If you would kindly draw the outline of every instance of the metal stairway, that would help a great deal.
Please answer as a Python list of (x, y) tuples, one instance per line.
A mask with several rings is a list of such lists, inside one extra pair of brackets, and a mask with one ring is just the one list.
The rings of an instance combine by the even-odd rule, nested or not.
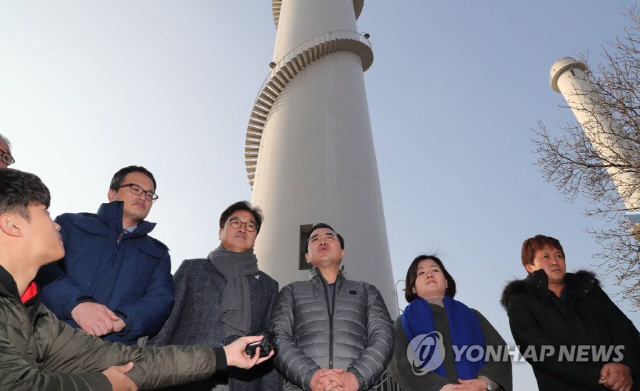
[(303, 43), (292, 50), (276, 63), (271, 63), (272, 69), (262, 85), (254, 103), (246, 133), (245, 144), (245, 163), (249, 183), (253, 187), (262, 133), (270, 111), (277, 98), (291, 80), (300, 72), (314, 62), (333, 53), (345, 51), (354, 53), (361, 58), (363, 71), (367, 71), (373, 62), (373, 53), (369, 40), (357, 32), (343, 30), (329, 32), (315, 37)]

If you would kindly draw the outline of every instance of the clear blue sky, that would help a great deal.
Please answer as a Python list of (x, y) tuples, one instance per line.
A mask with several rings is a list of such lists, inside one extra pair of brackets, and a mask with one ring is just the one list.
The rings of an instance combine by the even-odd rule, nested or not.
[[(601, 45), (621, 35), (630, 22), (622, 13), (632, 3), (620, 1), (448, 1), (400, 0), (392, 1), (365, 1), (358, 31), (370, 33), (375, 59), (365, 77), (395, 277), (402, 280), (410, 261), (420, 253), (438, 252), (459, 284), (459, 299), (482, 312), (508, 341), (512, 341), (506, 317), (498, 302), (505, 281), (525, 275), (518, 256), (523, 239), (542, 232), (562, 240), (570, 272), (580, 268), (596, 269), (600, 261), (590, 257), (599, 248), (583, 229), (606, 227), (606, 221), (584, 217), (585, 199), (568, 203), (552, 184), (545, 183), (534, 163), (532, 131), (541, 119), (553, 133), (560, 134), (558, 126), (575, 120), (560, 96), (548, 86), (549, 67), (559, 58), (588, 52), (591, 67), (600, 60)], [(275, 34), (270, 1), (243, 0), (229, 1), (94, 1), (53, 0), (47, 1), (0, 1), (0, 132), (12, 139), (17, 168), (39, 174), (53, 192), (52, 216), (65, 212), (95, 211), (106, 198), (109, 181), (115, 170), (130, 164), (144, 165), (156, 175), (160, 198), (148, 218), (159, 223), (154, 235), (170, 247), (175, 269), (184, 258), (203, 257), (218, 244), (216, 222), (220, 212), (231, 202), (252, 197), (244, 169), (244, 135), (253, 101), (269, 70)], [(528, 363), (515, 363), (515, 390), (536, 390)], [(605, 290), (615, 296), (614, 278), (605, 278), (599, 270)], [(622, 307), (639, 327), (640, 315), (622, 301)]]

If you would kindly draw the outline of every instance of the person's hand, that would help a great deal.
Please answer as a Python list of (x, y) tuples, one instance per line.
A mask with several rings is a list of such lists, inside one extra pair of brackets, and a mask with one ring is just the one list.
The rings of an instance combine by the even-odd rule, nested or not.
[(225, 352), (228, 366), (233, 366), (246, 369), (250, 368), (269, 359), (273, 356), (274, 352), (273, 349), (267, 357), (260, 357), (260, 348), (257, 348), (254, 357), (252, 358), (245, 352), (246, 346), (250, 343), (259, 341), (264, 337), (260, 336), (246, 336), (238, 339), (230, 344), (223, 347)]
[(105, 306), (101, 304), (92, 302), (85, 302), (77, 305), (71, 312), (71, 316), (81, 329), (87, 333), (99, 337), (111, 333), (114, 329), (114, 321), (122, 320)]
[(618, 363), (607, 363), (601, 368), (599, 384), (603, 385), (607, 388), (616, 391), (630, 391), (633, 385), (633, 382), (631, 374), (631, 369), (626, 365)]
[(118, 319), (113, 322), (113, 332), (117, 332), (116, 333), (121, 331), (125, 328), (126, 324), (123, 319), (122, 320), (119, 316)]
[(340, 376), (345, 370), (337, 368), (333, 369), (323, 368), (315, 372), (312, 378), (310, 383), (310, 387), (312, 391), (319, 391), (340, 390), (340, 387), (345, 387), (345, 382)]
[(481, 391), (486, 390), (486, 381), (481, 379), (472, 379), (466, 380), (458, 379), (459, 384), (453, 384), (451, 388), (453, 390)]
[(359, 385), (357, 379), (353, 373), (348, 371), (345, 371), (337, 375), (344, 381), (344, 386), (343, 386), (336, 388), (340, 391), (356, 391), (359, 389)]
[(137, 385), (125, 374), (133, 368), (133, 364), (134, 363), (130, 362), (124, 365), (110, 367), (103, 371), (102, 372), (107, 378), (111, 384), (113, 391), (137, 391), (138, 389)]

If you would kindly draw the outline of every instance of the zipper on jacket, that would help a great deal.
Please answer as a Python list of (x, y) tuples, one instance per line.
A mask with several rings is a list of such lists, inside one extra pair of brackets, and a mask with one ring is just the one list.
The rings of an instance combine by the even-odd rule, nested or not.
[(118, 235), (116, 242), (116, 246), (109, 261), (109, 265), (113, 265), (115, 261), (118, 256), (118, 252), (120, 247), (121, 244), (122, 246), (122, 240), (124, 236), (124, 232), (120, 232)]
[(334, 293), (332, 302), (330, 302), (330, 298), (329, 296), (331, 291), (328, 283), (324, 277), (318, 269), (317, 274), (324, 290), (327, 307), (327, 311), (329, 318), (329, 359), (328, 368), (333, 368), (333, 315), (335, 304), (335, 296), (337, 287), (337, 283), (338, 279), (336, 277), (336, 282), (334, 285)]
[(341, 273), (339, 272), (334, 284), (334, 290), (332, 300), (330, 304), (330, 297), (329, 297), (331, 290), (328, 283), (322, 274), (319, 270), (317, 270), (318, 276), (323, 287), (325, 291), (325, 296), (327, 304), (327, 310), (329, 318), (329, 363), (328, 365), (329, 369), (333, 369), (333, 347), (334, 343), (333, 341), (334, 337), (333, 316), (335, 309), (335, 298), (337, 294), (338, 286), (338, 282), (340, 279)]
[(332, 303), (334, 305), (330, 305), (330, 298), (329, 296), (331, 291), (329, 285), (324, 280), (325, 286), (325, 295), (327, 303), (327, 308), (329, 319), (329, 364), (328, 366), (330, 369), (333, 368), (333, 314), (335, 306), (335, 291), (336, 287), (334, 284), (334, 293)]
[(32, 326), (32, 321), (29, 315), (29, 311), (22, 303), (11, 296), (5, 296), (15, 305), (16, 309), (20, 314), (26, 318), (26, 324), (20, 319), (22, 326), (22, 331), (26, 331), (27, 335), (26, 337), (27, 345), (27, 353), (30, 357), (31, 361), (33, 358), (35, 343), (34, 335), (35, 331), (35, 321)]

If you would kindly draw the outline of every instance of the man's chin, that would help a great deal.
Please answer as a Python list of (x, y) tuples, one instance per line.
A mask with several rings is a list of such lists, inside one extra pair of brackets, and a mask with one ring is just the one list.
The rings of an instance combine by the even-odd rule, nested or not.
[(136, 222), (136, 224), (138, 224), (146, 218), (148, 214), (148, 211), (147, 213), (143, 213), (141, 210), (139, 213), (132, 214), (129, 216), (132, 216)]
[(47, 262), (44, 264), (50, 264), (59, 261), (64, 258), (65, 254), (65, 252), (63, 249), (62, 251), (55, 255)]

